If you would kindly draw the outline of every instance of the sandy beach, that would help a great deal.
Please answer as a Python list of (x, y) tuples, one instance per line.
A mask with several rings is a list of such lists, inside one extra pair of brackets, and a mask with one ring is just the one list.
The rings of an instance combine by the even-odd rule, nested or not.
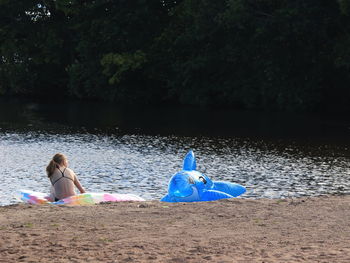
[(327, 196), (323, 197), (279, 200), (260, 200), (234, 199), (196, 203), (164, 203), (156, 201), (113, 203), (78, 207), (45, 205), (43, 206), (22, 204), (0, 207), (0, 262), (261, 262), (350, 262), (350, 196)]

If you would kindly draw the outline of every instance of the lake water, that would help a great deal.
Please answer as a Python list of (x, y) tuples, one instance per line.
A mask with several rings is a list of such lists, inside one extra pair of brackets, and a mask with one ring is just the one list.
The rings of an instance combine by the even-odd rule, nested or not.
[(349, 143), (350, 123), (346, 117), (274, 114), (265, 114), (253, 112), (213, 111), (189, 108), (177, 109), (172, 108), (152, 109), (121, 109), (110, 104), (69, 102), (61, 103), (42, 103), (14, 100), (0, 100), (0, 168), (2, 176), (0, 183), (0, 206), (18, 202), (12, 194), (19, 189), (27, 189), (44, 192), (48, 191), (50, 185), (45, 173), (45, 167), (55, 153), (61, 152), (68, 156), (71, 168), (77, 173), (83, 186), (90, 192), (105, 192), (134, 193), (149, 200), (160, 199), (167, 191), (167, 184), (172, 174), (181, 170), (183, 158), (190, 148), (195, 152), (198, 169), (212, 179), (229, 181), (239, 183), (247, 187), (247, 192), (241, 198), (279, 198), (350, 193)]

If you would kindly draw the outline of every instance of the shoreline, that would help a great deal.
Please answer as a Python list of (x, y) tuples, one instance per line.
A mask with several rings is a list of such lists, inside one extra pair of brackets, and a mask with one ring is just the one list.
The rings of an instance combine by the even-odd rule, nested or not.
[(187, 203), (167, 203), (156, 201), (110, 203), (88, 206), (63, 206), (18, 204), (0, 207), (0, 262), (180, 262), (331, 262), (350, 262), (350, 195), (334, 196), (309, 197), (285, 199), (227, 199), (211, 202)]

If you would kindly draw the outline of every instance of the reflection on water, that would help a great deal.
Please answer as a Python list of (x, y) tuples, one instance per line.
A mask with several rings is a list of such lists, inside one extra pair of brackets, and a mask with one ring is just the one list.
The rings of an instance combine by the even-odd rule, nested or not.
[(197, 157), (198, 170), (216, 180), (225, 180), (239, 183), (244, 185), (249, 189), (243, 197), (248, 198), (276, 198), (320, 195), (325, 194), (349, 194), (350, 180), (347, 157), (307, 156), (291, 146), (282, 150), (261, 142), (231, 139), (196, 138), (192, 137), (125, 135), (119, 136), (105, 135), (77, 134), (65, 135), (32, 132), (28, 133), (0, 133), (0, 153), (2, 177), (0, 199), (2, 205), (15, 202), (11, 195), (17, 190), (22, 188), (46, 192), (50, 186), (45, 174), (45, 168), (52, 155), (57, 152), (63, 152), (68, 156), (71, 168), (78, 174), (83, 185), (90, 191), (101, 191), (137, 194), (147, 199), (159, 199), (166, 193), (168, 181), (171, 175), (181, 168), (183, 157), (190, 148), (194, 150)]
[(189, 149), (193, 149), (197, 158), (198, 169), (214, 180), (225, 180), (239, 183), (247, 187), (248, 191), (242, 198), (277, 198), (350, 193), (349, 156), (349, 123), (343, 120), (331, 121), (317, 117), (293, 116), (274, 114), (265, 115), (251, 112), (217, 111), (206, 111), (198, 109), (150, 109), (146, 110), (130, 109), (116, 109), (112, 104), (84, 103), (38, 103), (0, 100), (0, 167), (2, 178), (0, 184), (0, 206), (16, 202), (12, 197), (14, 192), (21, 188), (44, 192), (48, 192), (49, 182), (45, 174), (46, 165), (55, 153), (62, 152), (68, 156), (71, 168), (77, 173), (87, 191), (102, 192), (134, 193), (148, 199), (159, 199), (166, 193), (168, 181), (172, 174), (181, 169), (183, 157)]
[(0, 131), (44, 131), (54, 133), (85, 133), (124, 134), (171, 135), (196, 137), (201, 136), (218, 137), (262, 138), (276, 140), (296, 139), (305, 142), (313, 141), (319, 143), (329, 142), (343, 144), (344, 140), (349, 144), (350, 132), (350, 120), (348, 116), (340, 115), (331, 115), (327, 116), (319, 115), (276, 113), (267, 113), (248, 111), (218, 110), (209, 110), (185, 107), (181, 108), (166, 107), (142, 109), (136, 108), (121, 108), (111, 103), (102, 103), (92, 102), (86, 103), (70, 101), (59, 102), (35, 103), (30, 101), (16, 100), (6, 100), (0, 98)]

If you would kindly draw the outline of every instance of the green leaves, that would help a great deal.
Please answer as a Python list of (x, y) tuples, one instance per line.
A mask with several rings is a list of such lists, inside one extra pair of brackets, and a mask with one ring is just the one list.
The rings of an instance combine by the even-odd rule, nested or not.
[(138, 50), (132, 54), (125, 53), (121, 54), (115, 53), (111, 53), (104, 55), (101, 61), (101, 65), (104, 67), (103, 73), (108, 77), (108, 81), (110, 85), (117, 84), (121, 81), (124, 74), (141, 68), (146, 61), (146, 55), (142, 51)]
[(350, 83), (350, 12), (350, 0), (311, 1), (297, 0), (184, 0), (178, 1), (158, 0), (112, 1), (47, 0), (43, 1), (25, 0), (14, 1), (0, 0), (0, 90), (0, 94), (19, 94), (49, 96), (53, 93), (64, 96), (115, 101), (119, 103), (160, 103), (170, 101), (177, 103), (209, 106), (300, 111), (316, 110), (328, 105), (345, 105), (350, 98), (348, 87)]

